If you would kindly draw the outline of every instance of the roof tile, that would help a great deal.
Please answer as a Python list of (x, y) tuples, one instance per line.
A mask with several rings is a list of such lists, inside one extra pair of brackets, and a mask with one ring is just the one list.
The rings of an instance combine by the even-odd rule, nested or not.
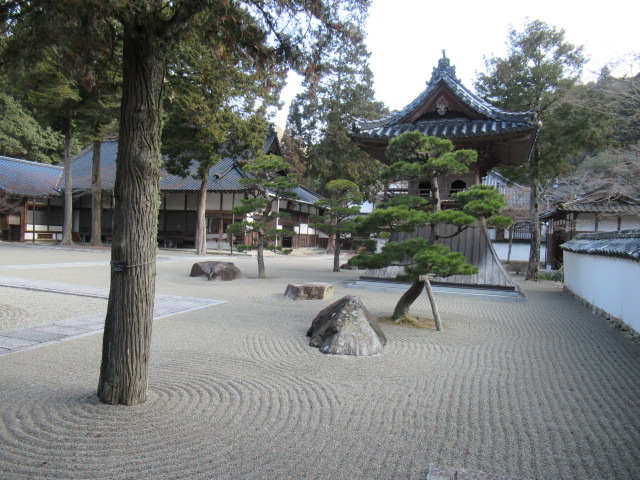
[(581, 234), (578, 235), (568, 242), (561, 245), (562, 249), (569, 252), (592, 255), (606, 256), (629, 259), (640, 262), (640, 229), (634, 229), (617, 232), (608, 232)]
[(63, 171), (62, 167), (7, 157), (0, 156), (0, 170), (2, 174), (0, 177), (0, 190), (12, 194), (35, 197), (59, 196), (60, 192), (56, 188)]

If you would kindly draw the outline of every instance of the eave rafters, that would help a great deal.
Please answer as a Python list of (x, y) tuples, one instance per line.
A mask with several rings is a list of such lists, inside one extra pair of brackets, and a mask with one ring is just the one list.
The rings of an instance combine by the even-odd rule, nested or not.
[(384, 152), (390, 140), (406, 132), (417, 131), (427, 135), (450, 139), (459, 148), (471, 148), (491, 152), (492, 158), (482, 155), (488, 161), (486, 166), (509, 165), (522, 165), (528, 158), (535, 141), (537, 126), (533, 124), (531, 112), (509, 112), (501, 110), (489, 104), (464, 87), (455, 76), (455, 68), (450, 65), (449, 59), (443, 57), (435, 68), (426, 89), (412, 102), (399, 112), (395, 112), (383, 118), (369, 121), (357, 120), (353, 124), (349, 135), (360, 147), (374, 157), (386, 163)]

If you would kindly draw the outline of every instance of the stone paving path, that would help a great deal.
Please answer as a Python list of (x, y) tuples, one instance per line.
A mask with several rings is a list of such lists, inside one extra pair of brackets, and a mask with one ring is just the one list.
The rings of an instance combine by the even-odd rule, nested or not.
[[(78, 338), (83, 336), (103, 332), (105, 312), (62, 320), (49, 324), (0, 332), (0, 355), (4, 355), (57, 342)], [(33, 280), (14, 277), (0, 276), (0, 286), (33, 290), (53, 293), (102, 298), (108, 298), (109, 288), (103, 288), (40, 280)], [(225, 303), (221, 300), (169, 295), (156, 295), (154, 306), (154, 319), (162, 318), (177, 314)]]

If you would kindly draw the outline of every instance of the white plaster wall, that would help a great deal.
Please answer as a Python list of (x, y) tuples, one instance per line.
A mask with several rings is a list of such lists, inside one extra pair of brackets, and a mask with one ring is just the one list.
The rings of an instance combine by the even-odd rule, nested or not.
[(217, 193), (208, 192), (206, 202), (206, 210), (213, 210), (218, 211), (220, 208), (220, 195), (221, 194)]
[(636, 332), (640, 332), (640, 262), (610, 257), (564, 252), (565, 276), (565, 286), (578, 296), (608, 313), (620, 319), (633, 328)]
[[(235, 205), (234, 204), (234, 197), (233, 193), (225, 193), (223, 196), (223, 205), (222, 209), (228, 211), (232, 210)], [(237, 205), (241, 205), (241, 199), (243, 198), (243, 194), (239, 193), (241, 194), (236, 193), (235, 197)]]
[[(35, 225), (35, 231), (36, 229), (35, 236), (36, 240), (38, 240), (38, 234), (52, 234), (51, 240), (62, 240), (62, 233), (55, 233), (57, 231), (62, 232), (62, 227), (57, 227), (53, 226), (48, 229), (46, 225)], [(34, 226), (31, 223), (26, 225), (27, 230), (25, 230), (24, 237), (25, 241), (29, 240), (33, 240), (34, 236), (33, 231)]]
[(595, 231), (595, 214), (580, 214), (576, 220), (575, 226), (575, 230), (578, 231), (592, 232)]
[(161, 208), (164, 208), (164, 203), (166, 200), (166, 210), (184, 210), (184, 193), (178, 193), (176, 194), (170, 194), (166, 195), (165, 199), (163, 199), (163, 203), (161, 204)]
[(598, 231), (617, 231), (618, 225), (618, 219), (615, 217), (605, 217), (607, 218), (600, 219), (598, 223)]
[[(235, 204), (234, 201), (234, 196), (233, 192), (222, 193), (223, 199), (222, 206), (222, 210), (227, 211), (231, 211), (234, 206), (241, 205), (241, 200), (244, 198), (242, 193), (235, 193)], [(220, 197), (221, 194), (216, 192), (215, 193), (209, 192), (207, 196), (206, 209), (210, 211), (217, 211), (221, 210)]]
[[(529, 256), (530, 248), (529, 244), (519, 243), (514, 243), (512, 247), (511, 258), (512, 261), (529, 261)], [(508, 252), (508, 242), (492, 242), (494, 248), (500, 260), (507, 260)], [(540, 254), (541, 262), (545, 262), (546, 258), (546, 246), (541, 244)]]
[(630, 229), (640, 229), (640, 217), (638, 216), (633, 216), (627, 215), (622, 217), (621, 225), (621, 229), (623, 230)]
[(197, 211), (198, 205), (198, 193), (188, 193), (186, 194), (187, 198), (187, 210), (196, 211)]

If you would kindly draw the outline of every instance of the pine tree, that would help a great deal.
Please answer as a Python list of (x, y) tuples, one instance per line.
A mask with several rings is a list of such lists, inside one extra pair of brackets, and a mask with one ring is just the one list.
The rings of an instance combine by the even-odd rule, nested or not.
[(304, 82), (305, 91), (297, 95), (291, 103), (287, 126), (287, 130), (298, 144), (308, 175), (312, 180), (311, 188), (322, 193), (329, 180), (343, 179), (349, 180), (357, 184), (365, 196), (370, 197), (379, 191), (378, 176), (382, 165), (357, 147), (347, 135), (349, 127), (355, 118), (379, 118), (388, 112), (385, 106), (374, 99), (373, 75), (368, 65), (369, 54), (361, 38), (346, 45), (333, 43), (327, 47), (331, 53), (326, 62), (318, 66), (315, 76)]
[(264, 259), (264, 250), (271, 240), (287, 235), (293, 235), (295, 232), (272, 226), (274, 221), (279, 218), (285, 218), (291, 215), (273, 208), (281, 200), (289, 200), (297, 197), (293, 190), (297, 185), (295, 174), (287, 174), (288, 164), (279, 156), (271, 154), (259, 156), (243, 165), (243, 170), (248, 173), (251, 177), (238, 180), (245, 185), (252, 196), (242, 200), (242, 205), (234, 207), (233, 213), (243, 218), (249, 216), (247, 220), (231, 224), (226, 232), (233, 235), (249, 235), (254, 233), (258, 236), (256, 244), (258, 267), (258, 278), (266, 278)]
[(358, 187), (355, 183), (348, 180), (339, 179), (330, 181), (325, 188), (328, 198), (315, 202), (315, 206), (324, 209), (324, 215), (311, 215), (312, 222), (311, 227), (333, 237), (335, 243), (333, 272), (340, 272), (340, 265), (341, 239), (345, 238), (355, 231), (357, 223), (356, 219), (360, 212), (360, 205), (363, 199)]
[(322, 57), (322, 45), (337, 35), (346, 41), (358, 36), (369, 2), (365, 0), (314, 1), (307, 3), (285, 3), (273, 0), (259, 3), (242, 0), (233, 3), (214, 0), (184, 0), (180, 2), (166, 2), (162, 0), (141, 0), (134, 2), (71, 1), (9, 0), (0, 5), (0, 23), (9, 35), (21, 30), (38, 31), (40, 27), (71, 36), (80, 44), (85, 43), (79, 52), (95, 52), (88, 33), (80, 29), (67, 29), (65, 23), (69, 19), (92, 20), (107, 28), (114, 22), (119, 24), (123, 41), (122, 61), (123, 83), (119, 128), (118, 165), (116, 176), (112, 260), (124, 269), (113, 269), (103, 342), (103, 352), (98, 391), (101, 401), (111, 404), (137, 404), (146, 401), (155, 285), (155, 269), (161, 157), (160, 146), (162, 119), (162, 102), (167, 61), (172, 50), (178, 47), (199, 15), (210, 15), (208, 35), (227, 47), (262, 63), (284, 63), (309, 76)]
[(550, 127), (553, 122), (562, 127), (565, 133), (570, 132), (576, 133), (580, 131), (579, 127), (567, 125), (571, 118), (562, 112), (565, 95), (579, 80), (586, 59), (583, 54), (583, 47), (574, 45), (565, 40), (565, 30), (554, 28), (538, 19), (526, 23), (522, 31), (511, 29), (507, 43), (508, 53), (505, 58), (493, 57), (486, 60), (487, 73), (479, 74), (475, 85), (479, 94), (492, 103), (506, 110), (517, 111), (533, 111), (535, 120), (541, 126), (538, 138), (530, 157), (526, 172), (531, 190), (530, 204), (531, 248), (526, 279), (537, 281), (540, 261), (540, 250), (539, 207), (542, 179), (554, 177), (566, 170), (565, 155), (582, 146), (576, 137), (561, 135), (559, 130)]
[[(379, 233), (412, 232), (419, 226), (429, 226), (430, 238), (410, 238), (399, 242), (393, 241), (384, 245), (380, 253), (358, 255), (350, 260), (350, 264), (375, 269), (398, 265), (404, 267), (404, 273), (397, 279), (411, 282), (411, 286), (399, 300), (391, 317), (397, 323), (407, 318), (411, 306), (425, 288), (429, 296), (437, 330), (443, 329), (428, 277), (477, 274), (477, 268), (467, 263), (463, 255), (440, 244), (440, 240), (458, 235), (482, 221), (505, 229), (511, 221), (497, 214), (505, 205), (504, 196), (490, 186), (478, 185), (452, 195), (457, 204), (454, 208), (442, 209), (438, 187), (438, 176), (468, 171), (469, 165), (477, 161), (477, 152), (470, 150), (454, 150), (453, 143), (449, 140), (426, 136), (418, 132), (407, 132), (393, 139), (389, 144), (385, 153), (392, 163), (383, 173), (383, 177), (392, 181), (404, 180), (414, 183), (431, 185), (431, 194), (429, 198), (410, 196), (398, 196), (378, 205), (374, 211), (359, 222), (358, 230), (362, 233)], [(439, 227), (443, 224), (455, 226), (453, 233), (444, 234)]]

